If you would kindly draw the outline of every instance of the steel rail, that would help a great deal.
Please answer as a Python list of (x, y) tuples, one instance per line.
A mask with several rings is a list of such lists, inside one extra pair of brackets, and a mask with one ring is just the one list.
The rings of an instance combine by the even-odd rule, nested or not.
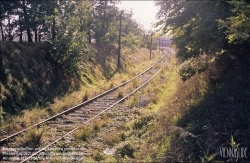
[[(119, 103), (123, 101), (140, 89), (144, 86), (158, 74), (162, 69), (165, 65), (167, 61), (168, 60), (166, 60), (161, 68), (150, 78), (145, 82), (131, 92), (127, 95), (113, 104), (109, 107), (102, 111), (85, 122), (83, 123), (85, 124), (89, 123), (91, 121), (95, 118), (97, 117), (108, 110), (109, 110)], [(69, 132), (62, 136), (56, 140), (52, 142), (38, 151), (34, 153), (33, 154), (22, 161), (19, 163), (23, 163), (28, 161), (35, 156), (45, 150), (49, 147), (55, 144), (59, 141), (63, 139), (65, 137), (71, 134), (75, 131), (80, 127), (83, 125), (78, 125), (78, 126)], [(165, 56), (166, 56), (165, 54), (162, 58)]]
[(78, 108), (90, 103), (91, 102), (117, 89), (122, 86), (123, 86), (136, 78), (150, 70), (152, 68), (165, 57), (166, 57), (166, 54), (163, 56), (154, 63), (148, 68), (139, 74), (128, 80), (115, 87), (100, 94), (90, 99), (89, 100), (79, 104), (66, 110), (51, 117), (33, 125), (22, 130), (4, 138), (0, 140), (0, 145), (4, 144), (6, 141), (17, 136), (18, 135), (25, 132), (26, 131), (34, 127), (38, 126), (51, 120), (53, 120), (58, 117), (62, 115), (70, 112)]

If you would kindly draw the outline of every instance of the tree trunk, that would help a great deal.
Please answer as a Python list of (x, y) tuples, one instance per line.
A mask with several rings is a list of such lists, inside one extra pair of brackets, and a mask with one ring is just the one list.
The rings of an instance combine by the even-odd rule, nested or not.
[(31, 28), (27, 27), (27, 32), (28, 38), (28, 42), (32, 42), (32, 38), (30, 29)]
[(9, 28), (8, 35), (9, 41), (13, 41), (13, 36), (12, 38), (11, 31), (10, 20), (10, 16), (8, 14), (8, 24)]
[(2, 41), (4, 42), (5, 41), (4, 36), (2, 24), (2, 19), (0, 23), (1, 23), (1, 29)]
[(26, 26), (27, 33), (28, 37), (28, 42), (32, 42), (32, 38), (30, 29), (28, 19), (26, 8), (25, 4), (25, 0), (23, 0), (23, 4), (24, 18)]
[(107, 29), (107, 20), (106, 19), (107, 15), (106, 11), (107, 9), (108, 1), (104, 1), (104, 17), (103, 24), (103, 28)]
[(20, 15), (19, 17), (19, 22), (20, 30), (19, 41), (21, 44), (22, 40), (22, 34), (23, 36), (22, 29), (22, 24), (20, 19)]
[(35, 27), (35, 42), (37, 42), (37, 27)]
[(88, 34), (88, 42), (91, 43), (91, 31), (89, 29)]
[(19, 42), (22, 43), (22, 31), (20, 31)]
[(152, 57), (152, 55), (151, 57), (152, 53), (152, 35), (151, 33), (151, 37), (150, 48), (150, 61)]
[(119, 32), (118, 45), (118, 65), (117, 63), (118, 67), (118, 71), (119, 70), (121, 65), (120, 60), (120, 56), (121, 42), (121, 31), (122, 17), (122, 10), (120, 13), (120, 18), (119, 16), (120, 21), (119, 26)]
[(55, 38), (56, 33), (55, 30), (55, 16), (53, 17), (52, 30), (52, 40), (56, 39)]
[(41, 42), (41, 34), (39, 34), (38, 37), (39, 42)]

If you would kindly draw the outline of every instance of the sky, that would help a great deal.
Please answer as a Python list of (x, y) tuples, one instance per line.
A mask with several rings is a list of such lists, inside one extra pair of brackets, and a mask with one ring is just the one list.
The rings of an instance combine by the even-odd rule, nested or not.
[(155, 6), (153, 0), (147, 1), (142, 1), (136, 0), (138, 1), (120, 0), (121, 3), (117, 5), (120, 9), (124, 9), (128, 11), (130, 11), (132, 8), (133, 13), (133, 17), (132, 18), (134, 19), (142, 25), (143, 25), (144, 29), (148, 30), (152, 29), (151, 26), (152, 24), (156, 22), (156, 18), (155, 17), (158, 11), (158, 7)]

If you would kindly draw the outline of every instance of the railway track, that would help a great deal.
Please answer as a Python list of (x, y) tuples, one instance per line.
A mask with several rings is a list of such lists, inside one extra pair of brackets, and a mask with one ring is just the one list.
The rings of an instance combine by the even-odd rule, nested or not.
[[(53, 116), (47, 119), (14, 134), (5, 137), (0, 140), (1, 150), (1, 159), (7, 162), (16, 160), (14, 161), (26, 162), (30, 160), (35, 156), (46, 150), (46, 149), (51, 147), (66, 137), (70, 135), (75, 131), (81, 126), (88, 123), (101, 114), (110, 109), (130, 96), (138, 90), (149, 82), (163, 67), (167, 61), (167, 55), (164, 55), (151, 66), (146, 70), (127, 81), (114, 88), (111, 89), (89, 100), (67, 110)], [(24, 137), (27, 132), (27, 131), (34, 129), (37, 130), (43, 129), (42, 137), (46, 139), (42, 139), (42, 144), (35, 146), (35, 148), (30, 149), (25, 142), (17, 142), (18, 138)], [(122, 96), (118, 95), (122, 92)]]

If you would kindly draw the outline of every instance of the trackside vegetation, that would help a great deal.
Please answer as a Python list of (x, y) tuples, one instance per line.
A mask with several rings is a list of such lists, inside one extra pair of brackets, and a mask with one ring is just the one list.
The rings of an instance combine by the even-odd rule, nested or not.
[[(86, 125), (81, 126), (72, 136), (73, 141), (69, 144), (65, 141), (57, 145), (70, 147), (81, 146), (87, 150), (83, 162), (237, 162), (248, 162), (250, 157), (250, 66), (250, 18), (250, 2), (246, 0), (238, 1), (156, 1), (155, 3), (159, 8), (157, 25), (161, 26), (162, 33), (170, 33), (172, 37), (172, 48), (174, 52), (168, 54), (168, 62), (159, 74), (144, 87), (122, 103), (104, 113)], [(50, 1), (52, 9), (45, 10), (45, 1), (39, 1), (40, 9), (35, 11), (33, 1), (1, 1), (1, 7), (5, 9), (0, 18), (10, 20), (11, 15), (19, 15), (12, 27), (10, 21), (5, 21), (1, 24), (6, 31), (1, 43), (2, 52), (1, 61), (3, 65), (1, 81), (1, 100), (0, 116), (1, 130), (11, 132), (19, 130), (86, 100), (103, 91), (114, 87), (140, 72), (159, 58), (159, 53), (153, 50), (153, 60), (149, 59), (149, 36), (131, 17), (131, 13), (124, 13), (122, 33), (121, 71), (116, 69), (118, 39), (119, 10), (115, 7), (116, 1), (61, 1)], [(40, 143), (48, 141), (43, 136), (44, 128), (36, 128), (17, 138), (17, 143), (35, 146)], [(28, 42), (17, 43), (10, 40), (16, 36), (14, 30), (16, 26), (19, 37), (25, 30), (28, 35), (30, 29), (48, 40), (40, 43), (38, 37), (35, 44), (30, 36)], [(235, 153), (225, 153), (225, 149), (233, 151), (247, 151), (238, 158)], [(124, 97), (124, 92), (120, 90), (115, 97), (120, 98)], [(135, 80), (128, 89), (138, 86), (139, 81)], [(96, 40), (95, 44), (91, 43), (92, 38)], [(29, 24), (29, 19), (36, 23)]]
[[(71, 0), (55, 1), (37, 0), (33, 1), (27, 0), (10, 1), (4, 0), (0, 2), (1, 14), (1, 68), (1, 97), (0, 122), (6, 114), (20, 114), (22, 110), (36, 106), (44, 106), (55, 97), (79, 89), (82, 84), (93, 83), (93, 78), (98, 79), (109, 79), (117, 72), (115, 64), (118, 48), (118, 37), (119, 22), (122, 21), (121, 36), (122, 51), (126, 51), (121, 58), (122, 66), (120, 71), (124, 71), (129, 60), (128, 55), (135, 52), (139, 48), (151, 48), (148, 32), (132, 18), (132, 12), (121, 12), (116, 5), (120, 2), (118, 1), (77, 1)], [(91, 72), (89, 71), (90, 65), (93, 65)], [(122, 13), (122, 19), (119, 20), (120, 13)], [(102, 67), (104, 71), (100, 72)], [(154, 49), (156, 44), (153, 44)], [(102, 65), (95, 65), (96, 63)]]
[[(249, 104), (250, 94), (250, 68), (249, 49), (250, 45), (249, 36), (249, 8), (250, 6), (248, 1), (187, 1), (183, 2), (157, 1), (156, 3), (160, 8), (158, 15), (159, 21), (166, 33), (171, 30), (173, 38), (172, 46), (176, 50), (176, 54), (172, 56), (164, 70), (158, 77), (148, 84), (149, 85), (125, 102), (135, 118), (129, 121), (125, 119), (130, 113), (124, 113), (124, 123), (107, 136), (100, 131), (99, 137), (103, 134), (103, 139), (112, 141), (111, 147), (117, 149), (114, 156), (102, 155), (102, 161), (111, 162), (197, 162), (210, 162), (221, 161), (234, 162), (238, 161), (243, 162), (248, 162), (250, 157), (249, 151), (238, 157), (229, 153), (223, 155), (223, 149), (237, 150), (248, 149), (250, 145), (249, 137), (250, 131), (250, 108)], [(146, 99), (146, 105), (141, 104)], [(115, 119), (110, 116), (111, 121)], [(88, 160), (94, 160), (93, 157)], [(111, 137), (115, 138), (110, 140)]]

